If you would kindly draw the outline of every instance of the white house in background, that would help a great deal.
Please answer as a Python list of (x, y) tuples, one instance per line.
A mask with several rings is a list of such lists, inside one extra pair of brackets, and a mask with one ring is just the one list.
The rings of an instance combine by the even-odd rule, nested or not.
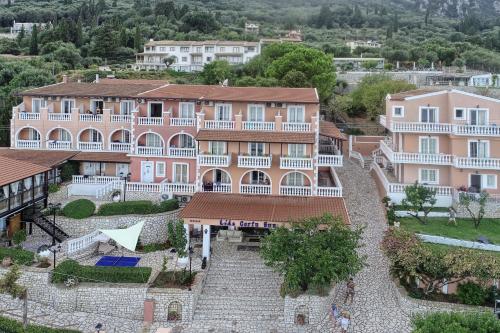
[(258, 34), (259, 32), (260, 26), (258, 24), (252, 23), (247, 22), (246, 24), (245, 22), (245, 32), (248, 33)]
[(498, 74), (492, 74), (491, 73), (487, 74), (475, 75), (470, 78), (468, 84), (469, 86), (480, 87), (493, 87), (500, 88), (500, 75)]
[(136, 60), (135, 69), (156, 70), (165, 69), (166, 67), (164, 60), (172, 56), (174, 61), (170, 67), (174, 70), (188, 72), (201, 71), (204, 65), (210, 63), (215, 60), (225, 60), (234, 65), (246, 63), (261, 52), (261, 42), (232, 41), (174, 41), (170, 40), (162, 41), (156, 41), (150, 40), (144, 47), (144, 52), (136, 54)]
[(13, 35), (17, 35), (23, 28), (24, 26), (24, 31), (27, 33), (31, 33), (35, 24), (39, 28), (45, 28), (46, 24), (45, 23), (27, 22), (18, 22), (14, 21), (12, 26), (9, 32)]
[(355, 40), (357, 41), (350, 41), (346, 42), (346, 44), (349, 48), (350, 46), (351, 51), (355, 50), (357, 47), (374, 48), (379, 48), (383, 45), (382, 44), (376, 41), (369, 40), (367, 41)]

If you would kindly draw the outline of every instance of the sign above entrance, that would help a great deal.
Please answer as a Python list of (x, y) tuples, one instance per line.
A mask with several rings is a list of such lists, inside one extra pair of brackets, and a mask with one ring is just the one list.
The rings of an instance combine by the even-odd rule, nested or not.
[(278, 225), (274, 223), (250, 221), (240, 220), (220, 219), (219, 224), (219, 225), (224, 226), (229, 226), (243, 228), (259, 228), (272, 229), (277, 228)]

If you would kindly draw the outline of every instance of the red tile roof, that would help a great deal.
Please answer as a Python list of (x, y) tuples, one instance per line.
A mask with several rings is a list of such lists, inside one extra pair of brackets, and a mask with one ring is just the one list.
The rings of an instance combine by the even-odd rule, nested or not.
[(437, 87), (435, 88), (425, 88), (412, 90), (398, 93), (390, 94), (390, 100), (402, 101), (409, 97), (417, 96), (426, 94), (431, 93), (433, 93), (441, 91), (445, 91), (448, 90), (442, 87)]
[(320, 135), (324, 136), (338, 139), (343, 140), (347, 140), (346, 136), (336, 127), (334, 123), (327, 121), (320, 121)]
[(341, 217), (346, 224), (350, 223), (349, 218), (343, 198), (308, 197), (264, 196), (200, 192), (194, 194), (191, 200), (181, 212), (179, 218), (214, 219), (223, 219), (270, 222), (291, 222), (312, 217), (319, 217), (327, 213)]
[(36, 175), (50, 170), (50, 168), (43, 166), (19, 160), (8, 158), (9, 157), (0, 156), (0, 186), (2, 186)]
[(200, 130), (196, 136), (196, 140), (201, 141), (216, 141), (239, 142), (249, 142), (284, 143), (309, 143), (311, 144), (315, 143), (315, 133), (286, 132), (248, 131), (224, 130)]
[(26, 161), (35, 164), (43, 166), (52, 168), (61, 164), (68, 160), (75, 155), (79, 153), (75, 151), (62, 151), (40, 150), (26, 150), (6, 148), (0, 148), (0, 155), (5, 157), (22, 161)]
[(122, 153), (100, 152), (80, 152), (71, 158), (72, 161), (98, 162), (121, 163), (130, 163), (130, 159), (127, 155), (127, 153)]

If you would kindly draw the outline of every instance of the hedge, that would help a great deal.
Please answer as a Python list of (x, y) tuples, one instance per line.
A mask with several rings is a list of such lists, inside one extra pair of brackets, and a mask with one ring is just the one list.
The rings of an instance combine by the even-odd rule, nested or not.
[(11, 257), (15, 263), (19, 264), (20, 265), (30, 265), (33, 263), (34, 259), (34, 253), (26, 250), (14, 248), (6, 248), (0, 247), (0, 262), (5, 257)]
[(150, 201), (133, 201), (119, 202), (107, 203), (100, 206), (97, 215), (106, 216), (136, 214), (140, 215), (161, 213), (171, 211), (176, 209), (179, 207), (178, 202), (175, 198), (170, 200), (163, 201), (157, 205)]
[(62, 210), (62, 214), (67, 217), (77, 219), (83, 219), (92, 216), (96, 208), (95, 204), (91, 201), (87, 199), (80, 199), (67, 203)]
[(102, 283), (100, 282), (119, 283), (146, 283), (148, 280), (152, 269), (149, 267), (107, 267), (85, 266), (80, 265), (77, 261), (71, 260), (66, 260), (59, 264), (53, 273), (52, 280), (53, 283), (63, 283), (70, 277), (75, 277), (79, 282)]
[(426, 315), (418, 315), (412, 319), (412, 323), (414, 328), (413, 333), (431, 333), (454, 332), (466, 333), (489, 332), (500, 332), (500, 320), (496, 319), (494, 315), (490, 313), (482, 313), (439, 312)]
[(26, 330), (22, 328), (22, 323), (15, 320), (3, 317), (0, 317), (0, 332), (5, 333), (79, 333), (81, 332), (76, 330), (62, 329), (58, 329), (41, 326), (29, 324)]

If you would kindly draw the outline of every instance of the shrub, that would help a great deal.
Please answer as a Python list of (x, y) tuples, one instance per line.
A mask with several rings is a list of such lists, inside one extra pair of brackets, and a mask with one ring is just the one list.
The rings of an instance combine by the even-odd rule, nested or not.
[(107, 267), (85, 266), (80, 265), (77, 261), (71, 260), (65, 260), (55, 268), (52, 278), (52, 283), (64, 283), (68, 278), (73, 277), (77, 278), (79, 282), (84, 282), (99, 283), (103, 282), (116, 283), (146, 283), (148, 280), (151, 273), (151, 267)]
[(55, 193), (59, 191), (60, 189), (60, 185), (58, 184), (49, 184), (48, 188), (48, 192), (51, 193)]
[(63, 215), (70, 218), (79, 219), (83, 219), (92, 216), (96, 208), (94, 203), (87, 199), (79, 199), (69, 203), (65, 205), (62, 211)]
[(18, 247), (20, 247), (21, 243), (25, 242), (27, 237), (26, 235), (26, 231), (23, 229), (19, 229), (21, 230), (16, 231), (13, 236), (12, 239), (13, 243)]
[(457, 296), (461, 303), (469, 305), (483, 305), (485, 302), (488, 295), (487, 291), (477, 284), (473, 282), (465, 282), (467, 283), (460, 284), (457, 289)]
[(11, 257), (14, 262), (20, 265), (30, 265), (33, 263), (34, 259), (34, 253), (26, 250), (14, 248), (4, 248), (0, 247), (0, 262), (5, 257)]
[(153, 252), (165, 250), (167, 250), (170, 246), (171, 245), (167, 242), (163, 243), (154, 243), (143, 245), (142, 250), (142, 252), (148, 253)]
[(60, 176), (62, 181), (64, 182), (71, 181), (73, 175), (78, 175), (79, 173), (79, 166), (78, 162), (74, 161), (69, 161), (62, 166)]
[(424, 315), (418, 315), (413, 318), (412, 323), (414, 328), (413, 333), (430, 333), (453, 332), (467, 333), (486, 332), (500, 332), (500, 320), (497, 320), (491, 313), (480, 313), (440, 312)]
[(142, 215), (147, 214), (155, 214), (159, 213), (166, 212), (179, 208), (177, 200), (172, 199), (170, 200), (164, 201), (159, 204), (155, 204), (150, 201), (133, 201), (119, 202), (109, 203), (101, 205), (97, 214), (97, 215), (104, 216), (138, 214)]
[(33, 324), (28, 325), (27, 329), (23, 329), (22, 323), (15, 320), (6, 318), (4, 317), (0, 317), (0, 332), (5, 333), (79, 333), (80, 331), (65, 329), (57, 329), (41, 326), (35, 325), (31, 325)]

